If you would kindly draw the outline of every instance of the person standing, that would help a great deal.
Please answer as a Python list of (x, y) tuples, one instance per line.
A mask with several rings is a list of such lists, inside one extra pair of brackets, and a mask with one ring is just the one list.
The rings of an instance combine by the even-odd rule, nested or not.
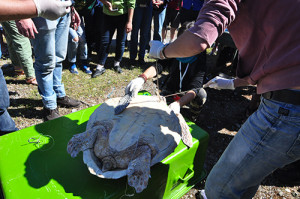
[(161, 59), (175, 57), (187, 57), (195, 55), (209, 47), (223, 33), (227, 27), (239, 52), (239, 59), (236, 79), (226, 79), (217, 77), (208, 82), (207, 87), (219, 89), (233, 89), (240, 86), (250, 85), (257, 85), (257, 93), (262, 95), (261, 102), (258, 110), (251, 115), (239, 130), (207, 177), (205, 189), (200, 192), (203, 198), (213, 199), (222, 198), (235, 199), (242, 198), (249, 199), (254, 196), (262, 180), (278, 168), (300, 160), (300, 56), (300, 33), (300, 11), (300, 2), (291, 0), (284, 1), (278, 0), (268, 0), (264, 1), (256, 0), (232, 0), (228, 1), (214, 0), (206, 0), (200, 12), (194, 27), (182, 34), (179, 38), (166, 47), (160, 41), (153, 41), (150, 50), (150, 56)]
[[(69, 7), (71, 4), (71, 2), (58, 2), (50, 0), (45, 2), (41, 5), (39, 5), (39, 1), (33, 1), (2, 1), (0, 9), (0, 21), (20, 19), (24, 18), (33, 17), (39, 16), (51, 19), (56, 19), (64, 15), (70, 11)], [(6, 109), (9, 107), (9, 95), (6, 84), (1, 67), (0, 70), (0, 135), (12, 132), (18, 130), (15, 125), (15, 123)]]
[(40, 17), (29, 19), (17, 20), (16, 22), (20, 33), (30, 38), (32, 43), (35, 56), (35, 61), (34, 65), (38, 86), (38, 90), (42, 98), (44, 106), (43, 112), (45, 121), (55, 119), (60, 117), (59, 111), (57, 105), (68, 107), (76, 107), (80, 105), (80, 102), (67, 96), (62, 81), (62, 62), (65, 60), (67, 52), (68, 37), (70, 22), (70, 15), (67, 14), (55, 20), (50, 20)]
[(106, 72), (104, 66), (109, 52), (109, 48), (111, 43), (114, 32), (117, 30), (116, 45), (114, 64), (113, 68), (119, 73), (123, 73), (120, 64), (125, 48), (125, 44), (127, 33), (131, 32), (132, 28), (132, 21), (134, 10), (135, 4), (135, 0), (111, 0), (111, 2), (107, 0), (100, 0), (103, 4), (103, 18), (102, 22), (103, 28), (101, 38), (101, 44), (100, 49), (98, 55), (98, 62), (96, 70), (92, 75), (92, 79)]
[[(137, 0), (136, 5), (134, 11), (133, 22), (133, 26), (131, 34), (130, 45), (130, 64), (133, 68), (136, 64), (135, 60), (138, 53), (138, 64), (142, 65), (146, 64), (144, 60), (146, 47), (148, 44), (150, 40), (151, 18), (152, 20), (152, 0)], [(138, 39), (139, 37), (140, 38), (139, 47), (139, 54), (137, 51), (138, 43)], [(140, 37), (138, 35), (138, 34), (140, 30)]]
[(5, 35), (10, 56), (10, 58), (15, 69), (15, 73), (18, 75), (19, 74), (24, 74), (25, 72), (26, 79), (26, 83), (29, 84), (37, 85), (37, 81), (36, 81), (34, 69), (33, 67), (32, 52), (30, 40), (19, 33), (15, 21), (5, 21), (7, 22), (2, 22), (3, 29), (5, 30)]

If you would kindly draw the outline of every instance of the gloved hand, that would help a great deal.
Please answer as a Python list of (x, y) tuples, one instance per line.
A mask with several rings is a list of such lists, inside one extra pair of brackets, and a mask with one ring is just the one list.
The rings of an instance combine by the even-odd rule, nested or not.
[(142, 77), (137, 77), (139, 78), (134, 79), (126, 86), (125, 90), (125, 94), (129, 94), (127, 93), (131, 92), (133, 93), (133, 97), (135, 97), (141, 89), (145, 81)]
[(164, 48), (164, 44), (161, 42), (157, 40), (153, 40), (149, 42), (150, 48), (149, 57), (151, 58), (158, 59), (162, 59), (164, 58), (160, 56), (160, 54), (163, 48)]
[(217, 76), (215, 77), (208, 82), (202, 87), (206, 88), (207, 87), (216, 89), (220, 90), (221, 89), (229, 89), (233, 90), (235, 89), (234, 84), (234, 79), (228, 79)]
[(175, 114), (179, 114), (180, 112), (180, 105), (178, 101), (174, 101), (176, 102), (171, 103), (169, 106), (170, 109), (174, 111)]
[(33, 0), (36, 6), (37, 10), (38, 16), (41, 17), (51, 20), (55, 20), (60, 17), (61, 17), (70, 12), (70, 7), (72, 4), (72, 2), (68, 0), (69, 1), (51, 0)]

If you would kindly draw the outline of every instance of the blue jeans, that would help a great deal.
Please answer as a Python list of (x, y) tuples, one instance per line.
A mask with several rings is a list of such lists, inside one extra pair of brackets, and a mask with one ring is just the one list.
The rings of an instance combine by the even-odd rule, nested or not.
[(162, 29), (165, 18), (166, 12), (166, 8), (165, 8), (161, 11), (153, 10), (154, 24), (154, 31), (153, 40), (157, 40), (161, 41), (162, 39)]
[(51, 109), (55, 109), (57, 105), (56, 101), (57, 97), (62, 97), (66, 96), (64, 86), (62, 83), (62, 63), (66, 58), (70, 20), (69, 14), (68, 14), (54, 21), (47, 20), (43, 18), (39, 17), (33, 19), (39, 33), (35, 35), (35, 39), (32, 39), (32, 42), (35, 55), (35, 61), (34, 66), (37, 80), (38, 84), (38, 90), (42, 98), (43, 103), (45, 108)]
[(275, 170), (300, 159), (300, 106), (269, 100), (262, 98), (261, 103), (257, 111), (251, 115), (238, 132), (228, 146), (215, 166), (214, 166), (207, 179), (205, 187), (205, 192), (208, 199), (236, 199), (240, 198), (245, 199), (252, 198), (255, 194), (262, 180)]
[(122, 15), (116, 16), (111, 16), (104, 14), (103, 15), (103, 30), (101, 38), (101, 45), (98, 56), (98, 62), (100, 65), (104, 65), (106, 61), (107, 57), (109, 53), (109, 47), (112, 40), (113, 35), (115, 31), (116, 28), (117, 30), (116, 44), (115, 61), (121, 62), (122, 58), (125, 48), (125, 42), (127, 34), (126, 31), (125, 27), (128, 19), (128, 15), (127, 13)]
[[(79, 59), (83, 60), (87, 60), (88, 55), (86, 54), (88, 53), (87, 44), (85, 36), (84, 26), (82, 22), (80, 26), (79, 26), (77, 31), (75, 30), (70, 27), (69, 30), (68, 50), (67, 54), (68, 60), (68, 61), (72, 63), (76, 63), (76, 59), (77, 54), (79, 55)], [(75, 38), (78, 37), (79, 39), (78, 41), (74, 41), (74, 37)]]
[(148, 45), (150, 38), (150, 33), (152, 14), (152, 3), (151, 6), (145, 7), (136, 7), (134, 11), (133, 22), (133, 26), (131, 34), (130, 47), (130, 59), (133, 60), (135, 59), (137, 55), (138, 37), (138, 33), (140, 30), (140, 34), (139, 55), (139, 59), (142, 60), (144, 59), (146, 46)]
[(1, 67), (0, 70), (0, 135), (15, 131), (19, 130), (15, 127), (15, 123), (9, 114), (7, 110), (10, 104), (9, 98), (9, 94), (5, 80), (3, 74)]

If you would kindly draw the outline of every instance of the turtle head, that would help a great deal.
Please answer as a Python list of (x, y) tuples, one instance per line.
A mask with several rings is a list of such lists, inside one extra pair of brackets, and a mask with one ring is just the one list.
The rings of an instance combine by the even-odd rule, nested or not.
[(115, 169), (116, 167), (116, 162), (114, 158), (110, 156), (106, 156), (108, 157), (104, 157), (102, 160), (102, 172), (104, 172)]

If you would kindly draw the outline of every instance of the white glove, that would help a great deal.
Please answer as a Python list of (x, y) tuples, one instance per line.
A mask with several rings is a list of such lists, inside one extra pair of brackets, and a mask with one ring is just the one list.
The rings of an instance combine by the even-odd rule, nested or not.
[(174, 111), (175, 114), (179, 114), (180, 112), (180, 106), (179, 102), (175, 101), (176, 102), (171, 103), (169, 106), (170, 109)]
[(150, 48), (149, 56), (150, 58), (159, 59), (163, 59), (160, 55), (161, 52), (165, 45), (161, 42), (157, 40), (153, 40), (149, 42)]
[(228, 79), (217, 76), (215, 77), (208, 82), (202, 87), (206, 88), (207, 87), (216, 89), (220, 90), (221, 89), (229, 89), (233, 90), (235, 89), (234, 84), (234, 79)]
[(37, 10), (38, 16), (41, 17), (51, 20), (55, 20), (61, 17), (70, 12), (70, 7), (72, 4), (73, 3), (69, 0), (65, 1), (55, 0), (33, 0), (36, 6)]
[(125, 94), (129, 94), (127, 93), (131, 92), (133, 93), (133, 97), (135, 97), (141, 89), (145, 81), (142, 77), (137, 77), (139, 78), (134, 79), (126, 86), (125, 90)]

